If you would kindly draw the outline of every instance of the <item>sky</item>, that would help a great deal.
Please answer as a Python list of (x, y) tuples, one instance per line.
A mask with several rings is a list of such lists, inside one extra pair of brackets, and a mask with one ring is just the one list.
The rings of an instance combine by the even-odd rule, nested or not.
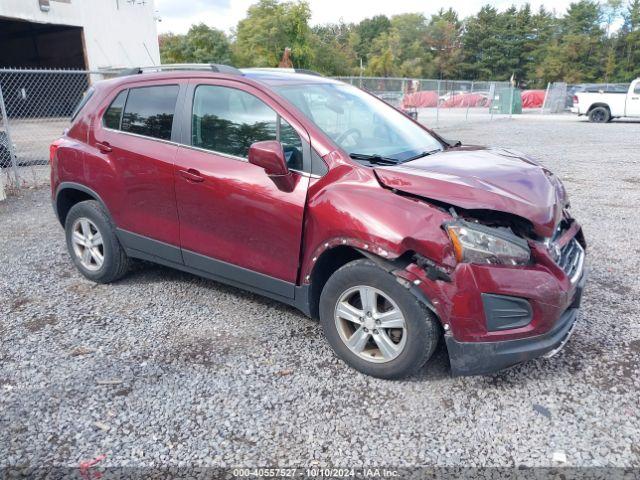
[[(489, 3), (501, 10), (513, 4), (517, 6), (526, 3), (526, 0), (461, 0), (454, 2), (442, 0), (308, 0), (312, 11), (311, 24), (335, 23), (341, 20), (345, 22), (358, 22), (363, 19), (379, 14), (390, 16), (401, 13), (416, 12), (424, 13), (427, 17), (439, 10), (453, 5), (461, 17), (476, 13), (483, 5)], [(228, 32), (237, 25), (238, 21), (245, 17), (248, 7), (258, 0), (155, 0), (155, 7), (161, 20), (158, 26), (159, 33), (185, 33), (192, 24), (203, 22), (212, 27)], [(563, 14), (572, 0), (530, 0), (532, 7), (536, 9), (543, 4), (548, 10)]]

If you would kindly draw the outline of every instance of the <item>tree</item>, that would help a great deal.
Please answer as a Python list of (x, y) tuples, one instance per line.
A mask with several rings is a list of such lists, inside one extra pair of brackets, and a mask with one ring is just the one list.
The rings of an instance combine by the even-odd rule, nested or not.
[(186, 35), (182, 35), (166, 34), (159, 37), (161, 56), (162, 63), (220, 63), (227, 64), (231, 63), (231, 49), (229, 40), (223, 32), (202, 23), (191, 27)]
[(349, 40), (351, 32), (353, 28), (352, 24), (339, 23), (317, 26), (312, 28), (312, 34), (310, 42), (313, 54), (313, 69), (323, 74), (336, 76), (343, 75), (350, 75), (355, 73), (356, 59), (356, 55)]
[(292, 52), (292, 60), (295, 68), (308, 68), (312, 67), (311, 31), (309, 25), (311, 14), (309, 6), (305, 1), (287, 2), (279, 2), (275, 0), (261, 0), (248, 9), (247, 17), (238, 23), (234, 48), (235, 63), (240, 67), (276, 67), (286, 47), (290, 47)]
[(565, 81), (574, 83), (628, 81), (640, 75), (640, 0), (575, 0), (564, 15), (558, 16), (541, 7), (533, 12), (529, 4), (499, 10), (490, 3), (482, 7), (476, 14), (461, 20), (453, 8), (442, 9), (427, 19), (422, 13), (406, 13), (393, 16), (377, 15), (354, 24), (340, 23), (310, 26), (311, 11), (306, 0), (256, 0), (230, 36), (205, 24), (193, 25), (186, 35), (163, 34), (159, 37), (162, 61), (166, 63), (200, 62), (233, 63), (237, 66), (277, 67), (286, 47), (290, 48), (294, 67), (312, 69), (327, 75), (359, 75), (362, 61), (368, 75), (453, 79), (508, 80), (513, 74), (520, 83), (542, 87), (549, 81)]
[(617, 38), (617, 46), (616, 55), (617, 63), (616, 80), (624, 82), (629, 81), (640, 76), (640, 0), (630, 0), (627, 5), (626, 9), (622, 14), (624, 21)]
[(436, 76), (439, 78), (453, 78), (458, 75), (460, 63), (462, 59), (462, 24), (458, 18), (457, 14), (451, 7), (446, 11), (442, 9), (436, 14), (431, 17), (426, 32), (425, 39), (426, 47), (431, 54), (433, 63), (429, 77)]
[(388, 33), (391, 28), (391, 21), (384, 15), (378, 15), (371, 18), (365, 19), (355, 26), (351, 35), (350, 42), (357, 56), (365, 63), (369, 60), (369, 55), (373, 47), (374, 41), (382, 36), (382, 34)]
[[(524, 54), (527, 59), (524, 69), (525, 69), (524, 77), (529, 84), (540, 87), (544, 87), (549, 80), (548, 78), (542, 78), (545, 74), (545, 70), (539, 68), (546, 62), (552, 61), (548, 56), (548, 48), (557, 48), (557, 40), (559, 33), (558, 19), (542, 6), (541, 6), (536, 14), (532, 16), (530, 30)], [(548, 65), (547, 74), (552, 70), (557, 71), (558, 65)]]
[(464, 33), (462, 38), (463, 52), (463, 60), (460, 66), (461, 73), (466, 78), (484, 80), (499, 78), (496, 74), (496, 64), (503, 55), (502, 50), (500, 26), (500, 19), (497, 9), (490, 5), (484, 5), (478, 14), (465, 20)]
[(399, 59), (397, 55), (399, 49), (400, 39), (397, 30), (391, 30), (381, 34), (374, 40), (371, 50), (367, 67), (367, 74), (373, 76), (382, 76), (384, 77), (401, 75), (399, 67)]
[(605, 45), (606, 38), (605, 31), (602, 26), (604, 18), (601, 5), (593, 0), (581, 0), (570, 5), (566, 15), (559, 21), (559, 31), (557, 37), (549, 43), (538, 67), (537, 72), (540, 78), (545, 81), (565, 81), (571, 83), (594, 82), (603, 80), (608, 63)]

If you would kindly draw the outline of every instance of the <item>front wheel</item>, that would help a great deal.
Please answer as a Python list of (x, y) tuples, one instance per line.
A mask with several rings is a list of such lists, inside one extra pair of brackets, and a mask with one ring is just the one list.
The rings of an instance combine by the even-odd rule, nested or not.
[(380, 378), (393, 379), (408, 376), (421, 368), (432, 355), (438, 343), (439, 327), (432, 313), (392, 276), (369, 260), (357, 260), (344, 265), (330, 277), (322, 292), (320, 302), (320, 318), (325, 336), (336, 354), (350, 366), (363, 373)]

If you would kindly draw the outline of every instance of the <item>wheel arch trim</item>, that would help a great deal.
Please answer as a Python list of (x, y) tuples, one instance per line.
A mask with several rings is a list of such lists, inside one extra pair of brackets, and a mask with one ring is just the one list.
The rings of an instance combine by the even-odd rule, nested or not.
[(607, 103), (599, 102), (595, 102), (589, 106), (587, 113), (588, 114), (593, 110), (601, 107), (611, 111), (610, 107)]
[[(309, 285), (312, 280), (315, 268), (321, 256), (341, 247), (348, 247), (359, 253), (362, 257), (370, 260), (383, 270), (395, 277), (397, 281), (416, 297), (416, 299), (430, 310), (440, 319), (439, 314), (432, 302), (414, 281), (419, 279), (412, 273), (406, 270), (413, 262), (414, 251), (408, 250), (399, 255), (395, 252), (391, 252), (377, 245), (353, 238), (339, 237), (324, 242), (316, 249), (303, 278), (302, 286)], [(310, 297), (309, 304), (314, 300)]]
[(336, 237), (320, 243), (320, 245), (313, 251), (313, 255), (306, 263), (306, 265), (302, 265), (302, 279), (301, 284), (309, 283), (318, 260), (324, 254), (339, 247), (350, 247), (365, 256), (365, 251), (369, 254), (374, 255), (382, 259), (387, 259), (392, 260), (399, 257), (398, 255), (370, 242), (350, 237)]
[(78, 190), (92, 197), (101, 204), (111, 219), (112, 217), (106, 204), (98, 193), (92, 189), (82, 184), (74, 182), (66, 182), (61, 182), (56, 188), (54, 197), (52, 202), (55, 215), (60, 223), (62, 224), (62, 219), (60, 218), (60, 214), (58, 210), (58, 206), (60, 195), (64, 190)]

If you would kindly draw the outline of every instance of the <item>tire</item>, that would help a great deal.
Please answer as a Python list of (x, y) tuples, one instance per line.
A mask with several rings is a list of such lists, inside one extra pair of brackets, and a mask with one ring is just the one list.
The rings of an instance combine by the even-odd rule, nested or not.
[(608, 123), (611, 119), (611, 115), (609, 109), (604, 107), (596, 107), (590, 111), (588, 115), (589, 117), (589, 121), (595, 123)]
[[(320, 300), (320, 320), (325, 335), (336, 355), (353, 368), (367, 375), (385, 379), (397, 379), (411, 375), (423, 366), (432, 355), (440, 338), (440, 327), (433, 314), (390, 274), (383, 270), (366, 258), (350, 262), (339, 269), (329, 278), (323, 289)], [(362, 299), (363, 293), (373, 300), (365, 302), (376, 306), (368, 310)], [(395, 325), (403, 323), (403, 328), (385, 328), (384, 324)], [(355, 344), (355, 348), (347, 347), (347, 340)], [(361, 316), (369, 310), (373, 310), (371, 316)], [(353, 317), (356, 321), (347, 320), (342, 314)], [(397, 310), (403, 318), (400, 322)], [(362, 340), (366, 334), (367, 340)]]
[(127, 272), (129, 265), (129, 259), (116, 237), (115, 228), (109, 216), (102, 206), (97, 201), (91, 200), (78, 203), (71, 208), (65, 220), (65, 231), (67, 247), (72, 260), (82, 275), (88, 279), (98, 283), (110, 283), (123, 277)]

